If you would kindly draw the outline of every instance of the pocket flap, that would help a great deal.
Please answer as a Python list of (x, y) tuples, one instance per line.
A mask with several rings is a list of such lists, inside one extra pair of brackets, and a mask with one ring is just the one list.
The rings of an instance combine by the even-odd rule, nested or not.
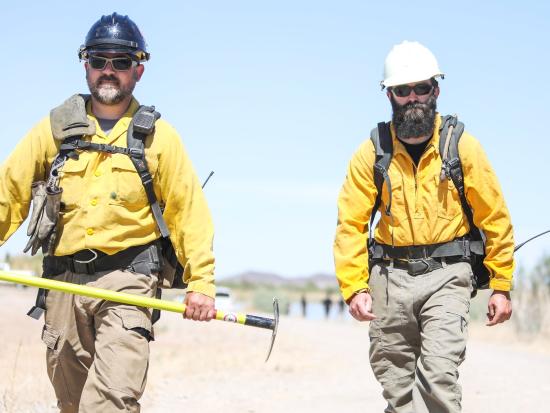
[(57, 346), (61, 333), (47, 325), (44, 325), (42, 332), (42, 340), (50, 350), (56, 350)]
[(128, 156), (121, 154), (113, 154), (112, 157), (112, 168), (114, 169), (118, 169), (128, 171), (137, 172), (137, 171), (132, 161)]
[(115, 313), (121, 320), (123, 325), (125, 329), (129, 330), (137, 328), (142, 328), (146, 330), (150, 333), (152, 328), (151, 320), (143, 313), (139, 311), (134, 311), (127, 309), (118, 309)]

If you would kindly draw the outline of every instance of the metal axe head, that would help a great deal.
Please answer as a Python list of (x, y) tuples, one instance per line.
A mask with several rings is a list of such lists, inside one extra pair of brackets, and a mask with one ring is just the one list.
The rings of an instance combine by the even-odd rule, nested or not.
[(273, 302), (273, 307), (274, 317), (272, 327), (272, 335), (271, 342), (267, 356), (265, 362), (267, 362), (268, 361), (272, 351), (277, 333), (277, 331), (279, 320), (279, 308), (278, 299), (274, 297)]

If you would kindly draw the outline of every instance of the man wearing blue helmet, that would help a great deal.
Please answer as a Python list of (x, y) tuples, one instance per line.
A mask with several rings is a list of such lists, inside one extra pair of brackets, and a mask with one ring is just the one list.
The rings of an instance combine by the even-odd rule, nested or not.
[[(150, 58), (142, 33), (130, 18), (114, 13), (98, 20), (91, 28), (78, 54), (84, 64), (90, 95), (75, 95), (56, 108), (30, 131), (0, 169), (0, 245), (4, 243), (24, 221), (33, 205), (28, 232), (30, 239), (25, 249), (33, 254), (41, 249), (44, 255), (43, 276), (51, 279), (150, 297), (159, 297), (160, 287), (187, 287), (185, 317), (207, 322), (214, 317), (214, 258), (212, 250), (213, 228), (209, 211), (198, 180), (178, 134), (152, 106), (140, 106), (132, 92), (144, 73), (143, 63)], [(41, 338), (47, 346), (48, 375), (53, 385), (61, 412), (137, 412), (141, 409), (138, 401), (144, 392), (149, 360), (149, 342), (154, 336), (152, 325), (156, 316), (149, 309), (51, 291), (41, 291), (29, 315), (38, 318), (45, 312), (45, 322)]]

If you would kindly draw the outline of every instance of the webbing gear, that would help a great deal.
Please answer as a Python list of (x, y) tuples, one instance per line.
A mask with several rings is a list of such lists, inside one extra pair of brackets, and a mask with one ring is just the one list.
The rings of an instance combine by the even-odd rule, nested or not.
[(163, 217), (161, 209), (155, 194), (153, 186), (153, 178), (149, 171), (146, 160), (144, 150), (144, 141), (149, 134), (153, 133), (156, 120), (160, 118), (160, 113), (156, 111), (154, 106), (141, 106), (135, 114), (128, 128), (127, 135), (127, 144), (129, 151), (129, 155), (139, 175), (146, 193), (151, 209), (160, 232), (163, 238), (168, 238), (170, 234), (165, 221)]
[[(144, 143), (147, 136), (153, 132), (154, 128), (154, 122), (160, 117), (160, 113), (156, 112), (154, 106), (141, 106), (135, 114), (129, 126), (127, 134), (127, 147), (135, 151), (130, 157), (140, 177), (148, 198), (152, 211), (154, 217), (162, 237), (161, 241), (162, 245), (162, 255), (164, 260), (160, 276), (162, 287), (167, 288), (173, 288), (184, 289), (188, 286), (182, 280), (184, 269), (178, 260), (173, 246), (169, 237), (170, 234), (162, 214), (162, 208), (159, 204), (154, 191), (152, 177), (149, 172), (145, 158)], [(136, 155), (141, 153), (141, 157)]]
[[(160, 277), (163, 288), (187, 288), (182, 279), (184, 270), (182, 265), (178, 261), (174, 248), (169, 237), (170, 233), (162, 214), (162, 208), (158, 201), (154, 191), (153, 178), (148, 168), (145, 155), (145, 141), (148, 135), (154, 133), (155, 123), (160, 117), (160, 113), (156, 111), (154, 106), (140, 106), (134, 115), (129, 125), (127, 133), (127, 147), (120, 147), (92, 142), (82, 139), (83, 135), (67, 136), (66, 132), (55, 138), (61, 140), (60, 151), (51, 168), (50, 180), (57, 185), (59, 181), (58, 172), (68, 157), (78, 158), (78, 150), (84, 150), (123, 154), (129, 157), (134, 165), (142, 182), (145, 191), (154, 217), (161, 234), (162, 254), (164, 260)], [(86, 117), (85, 101), (89, 99), (89, 95), (74, 95), (59, 107), (52, 111), (51, 117), (56, 116), (51, 122), (57, 126), (55, 132), (73, 130), (79, 132), (84, 131), (73, 125), (84, 125)], [(95, 133), (95, 124), (92, 132)]]
[(472, 251), (478, 253), (482, 252), (483, 244), (479, 241), (472, 241), (466, 237), (462, 237), (451, 241), (443, 243), (425, 245), (395, 246), (380, 244), (374, 241), (369, 253), (373, 259), (395, 259), (410, 260), (432, 258), (463, 257), (468, 258)]
[[(490, 275), (483, 263), (485, 256), (485, 239), (483, 234), (474, 224), (472, 211), (467, 201), (465, 194), (463, 173), (458, 151), (458, 144), (464, 130), (464, 124), (458, 121), (457, 116), (443, 116), (442, 118), (439, 134), (440, 135), (439, 148), (442, 161), (441, 179), (448, 179), (452, 180), (459, 194), (462, 208), (468, 220), (470, 231), (468, 235), (469, 243), (469, 251), (464, 251), (468, 254), (472, 266), (474, 294), (476, 289), (483, 289), (488, 288)], [(372, 237), (372, 224), (376, 213), (380, 207), (383, 184), (386, 183), (389, 200), (384, 213), (391, 217), (391, 184), (388, 173), (393, 153), (393, 147), (389, 123), (379, 123), (377, 128), (373, 129), (370, 137), (373, 143), (376, 155), (374, 169), (374, 180), (377, 190), (377, 195), (370, 219), (368, 248), (370, 261), (375, 257), (375, 243)]]
[[(44, 257), (42, 278), (51, 278), (63, 273), (68, 270), (74, 273), (85, 274), (91, 275), (103, 271), (128, 270), (147, 275), (158, 274), (160, 270), (162, 261), (159, 242), (155, 241), (148, 244), (128, 248), (113, 255), (108, 255), (100, 251), (94, 250), (83, 250), (69, 256), (50, 256)], [(35, 304), (26, 314), (38, 320), (46, 309), (46, 297), (48, 290), (40, 288), (38, 292)], [(159, 315), (153, 312), (152, 320), (158, 319)], [(157, 298), (160, 297), (160, 288), (157, 289)]]
[[(370, 251), (374, 244), (374, 239), (372, 233), (372, 229), (375, 216), (381, 204), (381, 197), (383, 184), (386, 183), (388, 194), (388, 203), (384, 212), (387, 216), (391, 216), (391, 206), (392, 200), (391, 181), (388, 174), (389, 166), (391, 162), (393, 151), (393, 143), (391, 138), (390, 123), (380, 122), (377, 126), (371, 133), (371, 137), (375, 150), (374, 179), (375, 185), (377, 189), (377, 196), (371, 214), (369, 225), (368, 247), (369, 251), (369, 260), (373, 260), (373, 255)], [(369, 268), (372, 267), (369, 261)]]
[(464, 129), (464, 124), (458, 120), (456, 115), (452, 116), (449, 115), (442, 118), (440, 133), (440, 143), (439, 148), (442, 159), (442, 166), (441, 179), (444, 179), (443, 174), (452, 181), (459, 193), (462, 209), (468, 220), (470, 229), (469, 236), (473, 244), (483, 245), (483, 250), (472, 251), (470, 261), (472, 266), (474, 289), (488, 289), (490, 278), (490, 274), (483, 262), (485, 258), (485, 236), (474, 223), (472, 210), (468, 203), (465, 193), (463, 172), (459, 156), (458, 147), (459, 140), (463, 133)]

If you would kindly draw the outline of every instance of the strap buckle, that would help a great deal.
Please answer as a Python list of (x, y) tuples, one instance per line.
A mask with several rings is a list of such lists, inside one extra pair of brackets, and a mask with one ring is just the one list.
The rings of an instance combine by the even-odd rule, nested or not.
[(407, 246), (406, 253), (406, 259), (409, 260), (425, 260), (429, 258), (430, 258), (429, 252), (427, 246), (423, 245), (419, 245), (415, 246), (414, 245), (412, 246)]
[(92, 262), (98, 258), (98, 255), (96, 251), (88, 248), (84, 250), (81, 251), (89, 251), (93, 254), (91, 259), (87, 260), (80, 260), (75, 257), (77, 256), (74, 256), (73, 260), (75, 263), (84, 264), (88, 264)]

